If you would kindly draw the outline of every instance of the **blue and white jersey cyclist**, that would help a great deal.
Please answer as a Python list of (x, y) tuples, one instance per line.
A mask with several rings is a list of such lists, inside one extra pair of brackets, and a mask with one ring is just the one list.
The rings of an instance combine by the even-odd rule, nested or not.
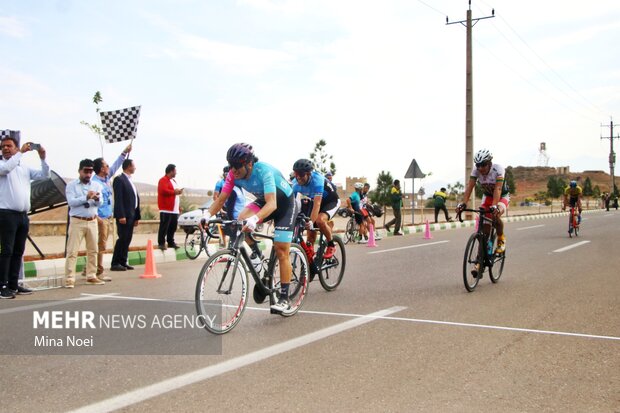
[[(338, 210), (340, 206), (340, 200), (335, 185), (321, 174), (315, 170), (311, 161), (307, 159), (299, 159), (294, 163), (293, 168), (295, 177), (293, 180), (293, 191), (296, 197), (300, 194), (310, 199), (310, 200), (302, 210), (310, 219), (308, 226), (309, 229), (315, 226), (323, 233), (327, 241), (327, 247), (323, 256), (324, 260), (332, 258), (335, 250), (335, 245), (332, 238), (332, 232), (329, 222)], [(316, 231), (308, 231), (306, 245), (302, 245), (310, 260), (314, 255), (313, 245), (316, 239)]]
[[(292, 271), (289, 255), (296, 214), (295, 202), (292, 189), (290, 185), (279, 171), (269, 164), (259, 161), (255, 154), (252, 146), (246, 143), (237, 143), (230, 147), (226, 156), (230, 169), (218, 198), (205, 214), (204, 219), (207, 220), (221, 209), (236, 186), (254, 195), (257, 199), (246, 206), (241, 212), (238, 219), (247, 221), (242, 231), (251, 233), (259, 222), (273, 220), (275, 228), (274, 246), (279, 263), (281, 284), (281, 294), (278, 302), (270, 307), (276, 312), (284, 312), (289, 311), (288, 292)], [(261, 254), (256, 244), (246, 236), (246, 241), (251, 246), (253, 258)]]

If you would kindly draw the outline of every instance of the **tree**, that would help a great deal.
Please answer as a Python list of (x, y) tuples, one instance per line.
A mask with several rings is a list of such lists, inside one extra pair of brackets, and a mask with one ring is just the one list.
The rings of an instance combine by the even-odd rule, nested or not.
[[(377, 178), (376, 187), (370, 194), (370, 199), (372, 203), (376, 203), (380, 204), (383, 208), (387, 205), (391, 205), (391, 196), (390, 198), (392, 183), (393, 185), (393, 179), (390, 172), (381, 171)], [(383, 214), (383, 215), (385, 225), (386, 214)]]
[(510, 166), (508, 166), (505, 171), (505, 181), (508, 188), (509, 193), (513, 195), (517, 194), (515, 179), (514, 181), (513, 168)]
[(589, 197), (590, 197), (594, 194), (593, 193), (592, 183), (589, 177), (586, 177), (583, 187), (583, 195)]
[[(81, 124), (86, 126), (92, 132), (97, 136), (100, 142), (102, 156), (103, 158), (103, 139), (104, 133), (101, 127), (98, 118), (96, 123), (91, 124), (85, 121), (80, 122)], [(93, 97), (93, 102), (96, 106), (96, 112), (98, 115), (100, 110), (99, 105), (103, 100), (101, 95), (99, 91), (97, 91)], [(96, 117), (99, 118), (99, 116)]]
[(326, 140), (320, 139), (316, 144), (313, 152), (309, 155), (315, 169), (316, 170), (321, 173), (324, 174), (330, 171), (335, 175), (336, 173), (336, 166), (333, 160), (333, 155), (328, 155), (328, 154), (325, 148), (326, 144)]
[(550, 176), (548, 179), (547, 190), (549, 197), (554, 198), (558, 198), (562, 196), (564, 192), (565, 187), (567, 186), (566, 182), (563, 178), (555, 176)]
[(593, 192), (592, 196), (595, 198), (600, 198), (601, 196), (601, 191), (599, 186), (597, 185), (593, 188)]
[(464, 185), (458, 181), (454, 184), (449, 184), (447, 185), (447, 189), (449, 197), (449, 199), (456, 201), (458, 200), (459, 195), (462, 195), (464, 191)]

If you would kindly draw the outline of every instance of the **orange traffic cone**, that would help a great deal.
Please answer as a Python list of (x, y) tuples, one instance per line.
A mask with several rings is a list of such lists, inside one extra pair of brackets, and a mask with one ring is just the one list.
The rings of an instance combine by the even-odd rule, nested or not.
[(371, 224), (369, 224), (369, 239), (367, 245), (367, 247), (375, 247), (377, 246), (375, 240), (374, 230), (374, 226)]
[(145, 272), (139, 277), (145, 279), (150, 279), (159, 278), (162, 276), (159, 274), (157, 274), (156, 266), (153, 254), (153, 250), (152, 241), (149, 239), (147, 243), (146, 257), (145, 262)]
[(426, 221), (425, 228), (424, 239), (432, 239), (432, 237), (430, 229), (430, 225), (428, 219)]

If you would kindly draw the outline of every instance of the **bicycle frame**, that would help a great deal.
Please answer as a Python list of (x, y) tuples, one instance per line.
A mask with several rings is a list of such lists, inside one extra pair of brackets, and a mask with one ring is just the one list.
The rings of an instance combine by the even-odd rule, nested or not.
[[(317, 227), (311, 230), (319, 232), (319, 248), (315, 253), (312, 261), (310, 267), (313, 277), (323, 270), (334, 267), (338, 264), (334, 262), (324, 262), (323, 258), (327, 245), (324, 234)], [(310, 221), (310, 218), (299, 212), (296, 223), (293, 240), (299, 244), (303, 241), (303, 232), (306, 231), (305, 224)]]
[[(275, 301), (273, 295), (276, 290), (266, 287), (263, 283), (260, 276), (256, 271), (252, 263), (248, 253), (242, 244), (244, 242), (246, 233), (241, 230), (243, 222), (235, 220), (228, 221), (218, 220), (213, 220), (213, 222), (221, 224), (223, 226), (232, 225), (235, 230), (236, 235), (233, 243), (229, 247), (230, 252), (235, 258), (234, 262), (229, 262), (226, 268), (225, 274), (222, 279), (218, 288), (218, 292), (223, 293), (228, 293), (234, 282), (234, 278), (237, 273), (236, 269), (239, 264), (239, 259), (243, 259), (250, 273), (256, 284), (263, 294), (270, 297), (270, 303), (274, 305)], [(276, 255), (275, 248), (271, 248), (267, 269), (265, 273), (265, 277), (272, 278), (276, 260)], [(255, 237), (269, 239), (273, 241), (274, 237), (263, 234), (256, 233), (247, 235), (254, 239)], [(228, 290), (222, 290), (223, 285), (230, 272), (231, 264), (232, 266), (232, 276), (230, 279)]]

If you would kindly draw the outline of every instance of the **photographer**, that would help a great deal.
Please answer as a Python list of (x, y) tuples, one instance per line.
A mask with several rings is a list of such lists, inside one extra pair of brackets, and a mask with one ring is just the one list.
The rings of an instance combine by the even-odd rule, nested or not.
[[(19, 131), (2, 131), (1, 145), (2, 153), (0, 160), (0, 289), (0, 298), (14, 299), (16, 294), (20, 295), (33, 293), (30, 289), (18, 285), (18, 276), (29, 228), (29, 220), (27, 214), (30, 209), (31, 180), (45, 179), (50, 177), (49, 167), (45, 161), (46, 155), (45, 149), (39, 145), (26, 143), (19, 149)], [(41, 162), (41, 169), (36, 171), (20, 162), (25, 153), (37, 149)]]
[(66, 277), (65, 282), (65, 288), (73, 288), (75, 283), (76, 263), (80, 244), (85, 238), (87, 251), (86, 280), (87, 284), (102, 285), (106, 283), (96, 276), (98, 244), (98, 231), (97, 216), (98, 208), (101, 204), (101, 193), (103, 189), (99, 183), (91, 180), (94, 172), (94, 162), (89, 159), (83, 159), (79, 165), (79, 178), (66, 185), (66, 196), (69, 207), (69, 213), (70, 217), (65, 270)]

